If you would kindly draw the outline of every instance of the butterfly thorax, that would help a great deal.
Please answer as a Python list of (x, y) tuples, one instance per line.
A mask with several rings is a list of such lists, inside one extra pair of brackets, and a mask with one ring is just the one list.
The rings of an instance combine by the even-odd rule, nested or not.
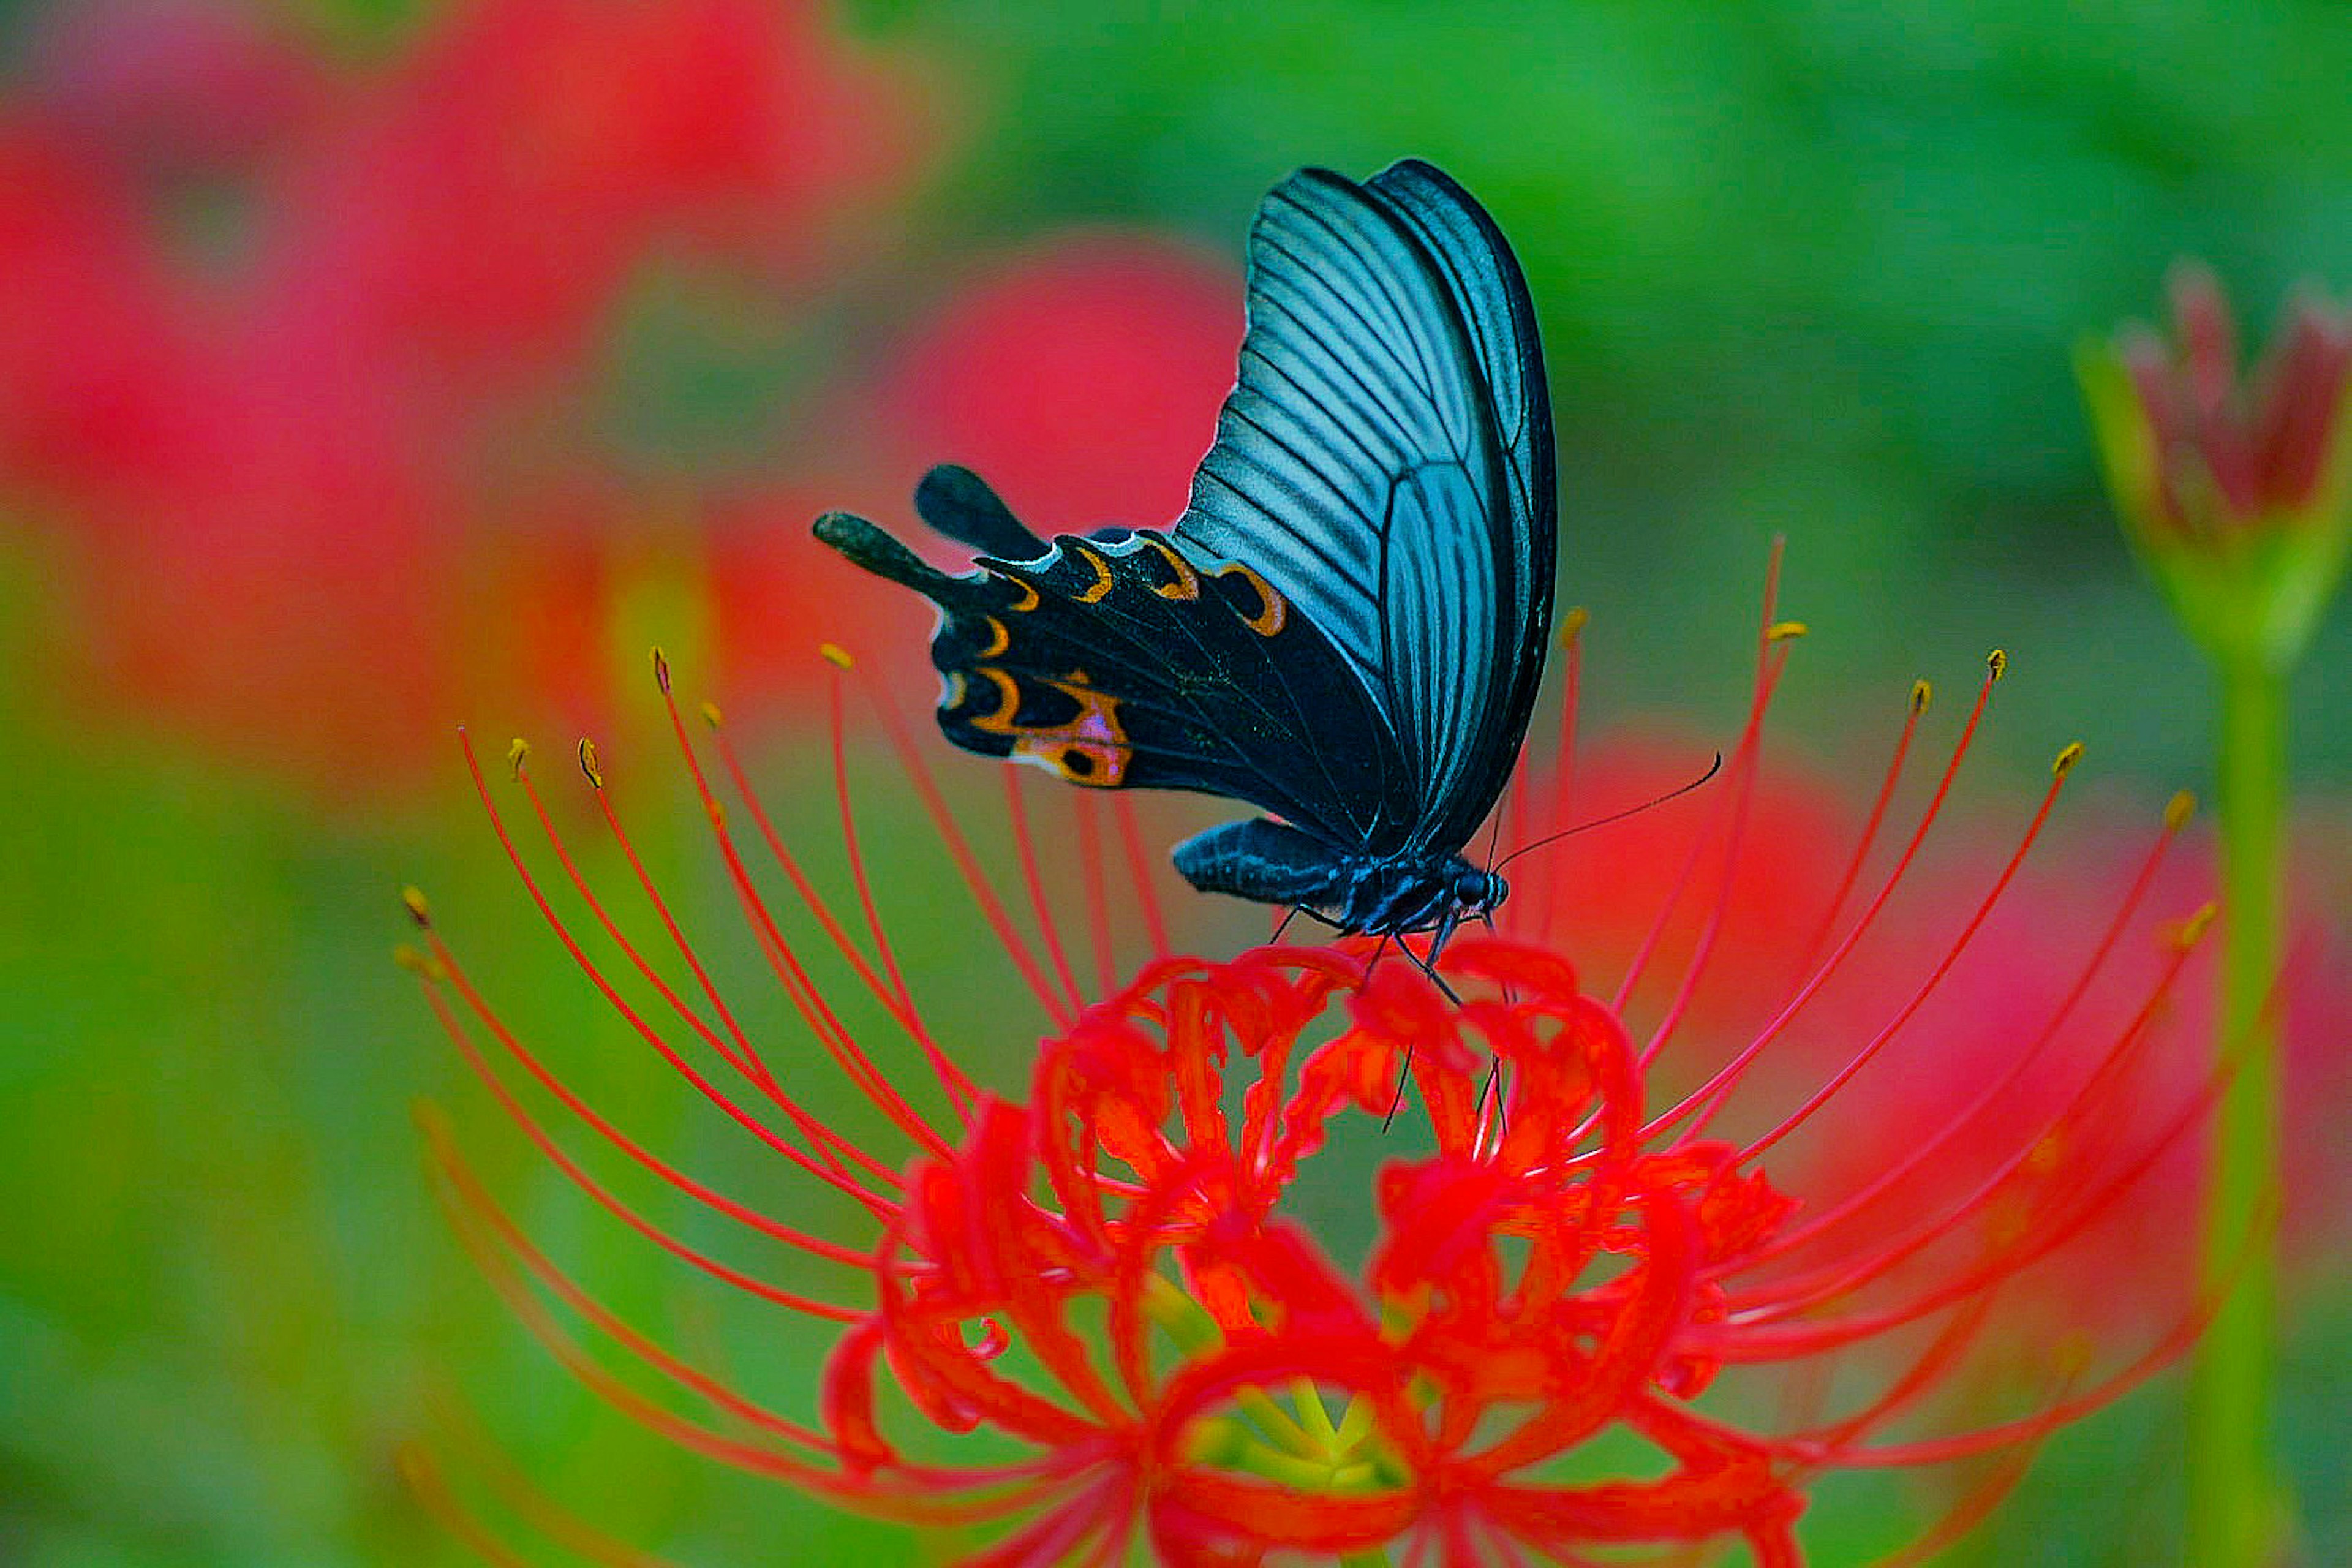
[(1398, 934), (1433, 931), (1449, 931), (1463, 921), (1477, 919), (1498, 906), (1508, 894), (1504, 879), (1457, 856), (1422, 858), (1348, 857), (1337, 864), (1336, 897), (1327, 900), (1301, 900), (1303, 905), (1347, 933)]

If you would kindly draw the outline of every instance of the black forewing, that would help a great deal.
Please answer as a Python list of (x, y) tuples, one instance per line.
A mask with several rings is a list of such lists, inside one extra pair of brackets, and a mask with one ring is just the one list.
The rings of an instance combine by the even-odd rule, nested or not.
[(1373, 853), (1459, 848), (1497, 798), (1527, 723), (1544, 658), (1556, 539), (1549, 408), (1524, 279), (1491, 220), (1451, 181), (1426, 164), (1406, 163), (1360, 186), (1328, 171), (1305, 170), (1276, 187), (1262, 205), (1250, 239), (1249, 321), (1238, 379), (1175, 534), (1202, 552), (1254, 565), (1328, 636), (1397, 737), (1411, 788), (1395, 792), (1360, 845)]

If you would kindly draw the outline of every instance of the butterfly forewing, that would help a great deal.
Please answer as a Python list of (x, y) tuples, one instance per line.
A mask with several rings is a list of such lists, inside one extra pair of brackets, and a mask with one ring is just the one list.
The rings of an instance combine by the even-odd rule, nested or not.
[(1409, 160), (1390, 167), (1367, 184), (1409, 224), (1438, 263), (1472, 338), (1506, 464), (1505, 510), (1493, 521), (1509, 523), (1513, 543), (1496, 559), (1508, 587), (1499, 600), (1517, 644), (1508, 651), (1502, 699), (1486, 709), (1491, 728), (1469, 750), (1492, 768), (1493, 776), (1443, 802), (1429, 820), (1427, 842), (1442, 845), (1465, 843), (1490, 808), (1522, 742), (1540, 684), (1549, 640), (1557, 554), (1556, 458), (1549, 392), (1533, 306), (1517, 260), (1490, 216), (1449, 177), (1426, 163)]
[(1549, 430), (1539, 365), (1510, 356), (1535, 344), (1523, 280), (1492, 226), (1451, 181), (1424, 165), (1403, 163), (1362, 186), (1322, 171), (1303, 171), (1268, 195), (1252, 233), (1248, 331), (1239, 376), (1176, 532), (1208, 552), (1251, 562), (1290, 594), (1355, 666), (1395, 734), (1413, 783), (1408, 797), (1389, 802), (1368, 852), (1458, 848), (1500, 794), (1540, 679), (1555, 532), (1549, 489)]

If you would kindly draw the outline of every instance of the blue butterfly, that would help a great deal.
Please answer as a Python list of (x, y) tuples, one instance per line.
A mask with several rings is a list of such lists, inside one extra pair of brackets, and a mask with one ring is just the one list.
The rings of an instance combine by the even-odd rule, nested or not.
[(1216, 826), (1175, 846), (1173, 864), (1194, 887), (1307, 911), (1344, 933), (1433, 932), (1433, 953), (1465, 919), (1484, 917), (1506, 898), (1506, 881), (1461, 853), (1502, 794), (1527, 730), (1548, 651), (1557, 543), (1554, 438), (1536, 324), (1521, 269), (1491, 217), (1446, 174), (1407, 160), (1361, 184), (1318, 168), (1294, 174), (1264, 198), (1249, 237), (1246, 335), (1238, 375), (1182, 514), (1167, 531), (1115, 529), (1042, 540), (970, 470), (943, 465), (922, 479), (914, 504), (929, 527), (979, 552), (971, 573), (940, 573), (870, 521), (837, 511), (817, 520), (815, 535), (866, 569), (920, 592), (942, 612), (930, 650), (946, 683), (938, 721), (967, 751), (1043, 764), (1080, 786), (1182, 788), (1233, 798), (1275, 815)]

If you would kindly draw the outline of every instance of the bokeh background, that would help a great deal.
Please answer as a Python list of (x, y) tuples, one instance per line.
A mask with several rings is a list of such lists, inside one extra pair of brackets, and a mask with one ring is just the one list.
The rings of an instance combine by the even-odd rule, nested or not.
[[(394, 1457), (421, 1437), (468, 1487), (510, 1465), (599, 1529), (684, 1563), (927, 1560), (930, 1548), (670, 1451), (582, 1394), (495, 1301), (432, 1202), (411, 1105), (444, 1104), (496, 1189), (584, 1279), (772, 1390), (805, 1389), (822, 1341), (722, 1299), (593, 1213), (500, 1122), (390, 958), (402, 882), (428, 886), (446, 926), (583, 1092), (630, 1106), (647, 1139), (780, 1203), (788, 1185), (664, 1084), (525, 913), (467, 784), (453, 737), (593, 733), (681, 906), (719, 928), (728, 895), (667, 755), (644, 650), (663, 643), (689, 693), (720, 698), (819, 876), (837, 885), (822, 638), (848, 644), (919, 711), (924, 613), (823, 554), (805, 525), (828, 506), (900, 524), (925, 464), (966, 461), (1047, 530), (1172, 517), (1233, 371), (1242, 235), (1259, 194), (1304, 162), (1364, 174), (1406, 153), (1438, 161), (1495, 210), (1529, 273), (1549, 353), (1565, 483), (1562, 600), (1592, 608), (1588, 700), (1598, 721), (1717, 736), (1738, 706), (1768, 542), (1787, 536), (1786, 610), (1811, 622), (1780, 727), (1827, 792), (1859, 799), (1914, 675), (1963, 686), (1994, 642), (2014, 659), (1971, 789), (2014, 805), (2067, 739), (2090, 747), (2077, 842), (2207, 778), (2209, 688), (2110, 521), (2068, 363), (2077, 335), (2157, 312), (2173, 257), (2205, 256), (2261, 319), (2298, 279), (2352, 288), (2352, 14), (2310, 5), (1265, 4), (1239, 6), (580, 0), (12, 0), (0, 37), (0, 1563), (66, 1566), (467, 1562), (399, 1479)], [(2118, 1500), (2177, 1493), (2176, 1379), (2058, 1444), (2016, 1500), (1952, 1561), (2161, 1562), (2116, 1524)], [(2320, 1562), (2352, 1558), (2352, 1267), (2323, 1230), (2293, 1265), (2283, 1433)], [(2352, 922), (2352, 616), (2337, 606), (2294, 692), (2312, 940)], [(983, 1080), (1013, 1088), (1033, 1040), (974, 918), (911, 873), (885, 893), (910, 968)], [(873, 839), (911, 868), (937, 854), (856, 705), (847, 739)], [(1214, 952), (1262, 931), (1253, 914), (1187, 905), (1181, 935)], [(942, 776), (981, 825), (997, 778), (939, 749)], [(555, 790), (593, 866), (613, 868), (574, 791)], [(1822, 1505), (1885, 1514), (1913, 1494), (1865, 1488)], [(1031, 792), (1052, 850), (1057, 796)]]

